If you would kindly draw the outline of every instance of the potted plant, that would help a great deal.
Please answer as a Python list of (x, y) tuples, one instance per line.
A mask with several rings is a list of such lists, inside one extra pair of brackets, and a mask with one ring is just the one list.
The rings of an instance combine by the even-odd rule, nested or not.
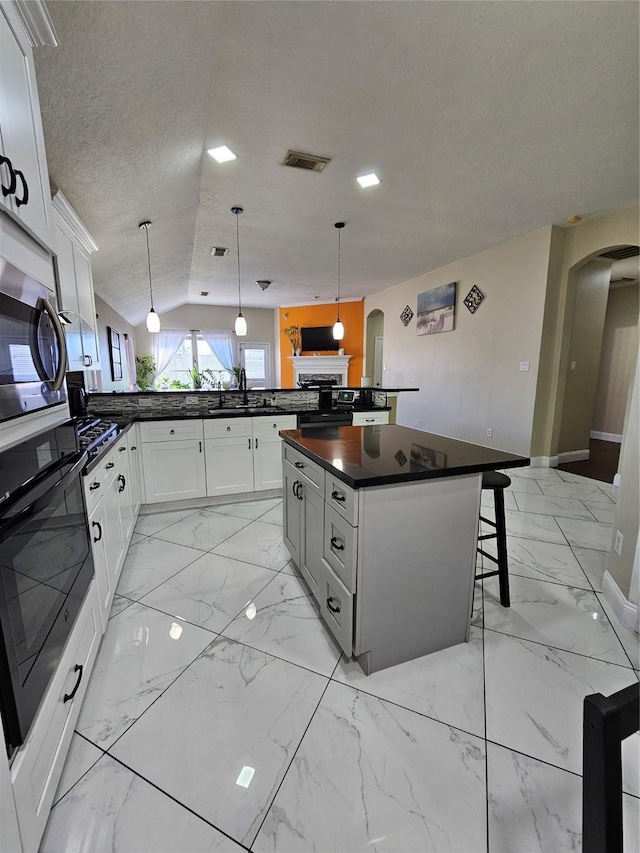
[(238, 388), (240, 384), (240, 377), (242, 368), (242, 364), (236, 364), (232, 366), (233, 375), (234, 373), (233, 387)]
[(293, 353), (296, 355), (300, 355), (301, 349), (301, 328), (297, 325), (292, 325), (282, 331), (287, 337), (292, 347)]
[(138, 386), (141, 391), (153, 390), (153, 380), (156, 370), (156, 363), (151, 355), (136, 356), (136, 381)]

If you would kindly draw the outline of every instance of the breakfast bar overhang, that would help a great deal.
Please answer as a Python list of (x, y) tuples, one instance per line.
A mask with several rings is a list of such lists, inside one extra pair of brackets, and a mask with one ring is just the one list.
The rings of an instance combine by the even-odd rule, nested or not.
[(397, 425), (283, 430), (284, 542), (317, 601), (324, 620), (347, 655), (355, 657), (367, 674), (467, 641), (471, 622), (482, 477), (484, 471), (527, 466), (529, 458)]

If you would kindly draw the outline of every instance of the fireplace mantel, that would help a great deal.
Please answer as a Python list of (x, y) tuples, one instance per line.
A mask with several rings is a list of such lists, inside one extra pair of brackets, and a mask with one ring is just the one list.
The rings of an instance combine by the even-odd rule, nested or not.
[(351, 355), (339, 355), (337, 356), (291, 356), (287, 357), (293, 362), (294, 372), (294, 384), (296, 388), (300, 382), (306, 384), (324, 381), (334, 380), (334, 384), (341, 385), (348, 385), (348, 367)]

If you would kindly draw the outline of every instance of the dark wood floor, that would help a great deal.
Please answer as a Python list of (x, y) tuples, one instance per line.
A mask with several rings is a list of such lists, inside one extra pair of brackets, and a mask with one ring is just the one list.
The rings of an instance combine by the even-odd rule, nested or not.
[(590, 456), (589, 460), (561, 464), (557, 466), (558, 470), (569, 472), (608, 483), (613, 483), (614, 476), (617, 472), (620, 449), (620, 444), (601, 440), (591, 439), (589, 446)]

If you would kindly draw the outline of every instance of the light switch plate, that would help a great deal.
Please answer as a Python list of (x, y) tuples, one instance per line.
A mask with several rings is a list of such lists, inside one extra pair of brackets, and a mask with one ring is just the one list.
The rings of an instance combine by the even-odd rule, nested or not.
[(521, 372), (525, 372), (529, 371), (530, 366), (530, 362), (528, 361), (522, 361), (521, 360), (519, 369)]

